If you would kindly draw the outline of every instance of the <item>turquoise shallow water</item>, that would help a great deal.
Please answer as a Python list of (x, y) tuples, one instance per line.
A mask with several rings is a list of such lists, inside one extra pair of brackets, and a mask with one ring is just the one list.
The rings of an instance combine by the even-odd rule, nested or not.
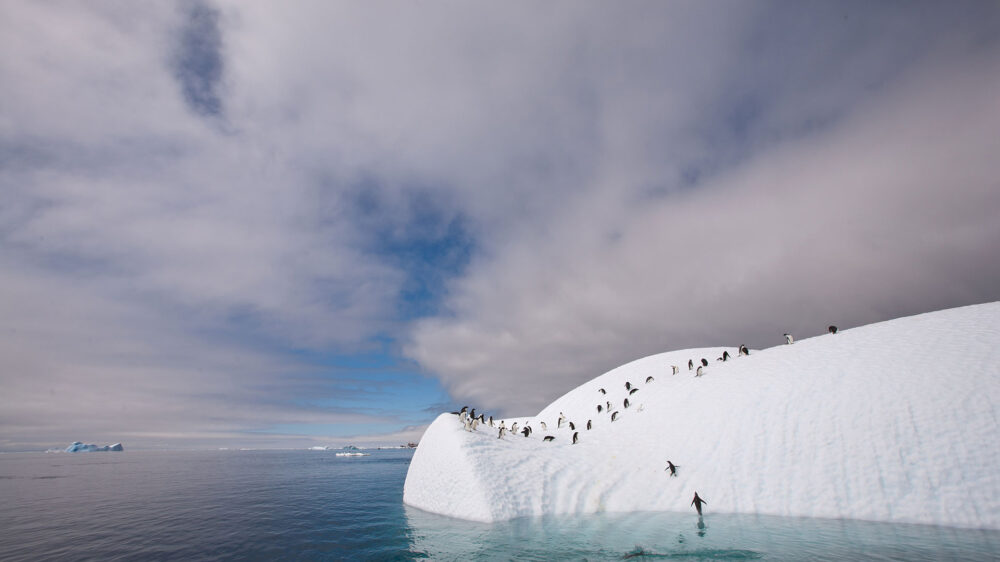
[(425, 513), (402, 505), (402, 487), (412, 452), (392, 449), (354, 458), (335, 457), (332, 452), (296, 451), (256, 451), (148, 452), (0, 455), (0, 560), (410, 560), (603, 560), (676, 558), (694, 560), (1000, 560), (1000, 532), (864, 522), (716, 514), (707, 512), (701, 522), (694, 513), (639, 513), (522, 519), (494, 524), (471, 523)]

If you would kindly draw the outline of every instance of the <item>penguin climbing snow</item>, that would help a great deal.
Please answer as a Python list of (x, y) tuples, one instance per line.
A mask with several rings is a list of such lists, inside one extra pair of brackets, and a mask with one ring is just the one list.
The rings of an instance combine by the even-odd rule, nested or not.
[(691, 504), (695, 506), (698, 514), (700, 517), (702, 514), (702, 503), (707, 505), (707, 501), (699, 497), (699, 496), (696, 490), (693, 500), (692, 500)]
[(672, 477), (676, 477), (677, 475), (677, 470), (678, 466), (674, 465), (671, 461), (667, 461), (668, 466), (663, 470), (671, 472), (670, 473), (671, 478)]
[(788, 333), (783, 334), (786, 340), (786, 344), (790, 344), (789, 345), (794, 343), (794, 339), (792, 335)]

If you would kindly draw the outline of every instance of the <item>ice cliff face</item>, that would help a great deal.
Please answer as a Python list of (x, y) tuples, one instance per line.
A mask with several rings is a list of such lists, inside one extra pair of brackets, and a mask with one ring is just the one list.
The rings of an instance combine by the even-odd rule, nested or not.
[[(496, 429), (482, 426), (468, 433), (455, 415), (442, 413), (429, 427), (413, 457), (404, 488), (404, 503), (424, 510), (472, 520), (491, 521), (529, 515), (648, 510), (687, 511), (695, 491), (708, 502), (705, 511), (864, 519), (1000, 529), (1000, 302), (908, 317), (847, 330), (737, 356), (737, 347), (683, 350), (646, 357), (613, 370), (570, 391), (534, 416), (516, 420), (535, 429), (529, 437), (508, 434), (498, 440)], [(703, 357), (710, 361), (700, 378), (687, 368), (689, 358), (697, 364)], [(674, 478), (665, 470), (668, 460), (679, 467)], [(725, 349), (733, 356), (728, 362), (716, 361)], [(560, 412), (568, 422), (557, 429)], [(619, 412), (614, 422), (606, 409)]]

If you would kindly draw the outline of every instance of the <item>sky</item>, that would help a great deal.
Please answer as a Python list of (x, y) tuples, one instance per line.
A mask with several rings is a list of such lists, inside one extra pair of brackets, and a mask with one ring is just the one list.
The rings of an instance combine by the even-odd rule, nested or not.
[(995, 2), (325, 2), (188, 1), (173, 3), (24, 1), (0, 5), (0, 452), (63, 447), (75, 440), (137, 448), (288, 447), (415, 442), (436, 414), (469, 405), (496, 415), (530, 415), (582, 382), (639, 357), (670, 350), (719, 345), (765, 347), (819, 333), (943, 308), (1000, 300), (1000, 9)]

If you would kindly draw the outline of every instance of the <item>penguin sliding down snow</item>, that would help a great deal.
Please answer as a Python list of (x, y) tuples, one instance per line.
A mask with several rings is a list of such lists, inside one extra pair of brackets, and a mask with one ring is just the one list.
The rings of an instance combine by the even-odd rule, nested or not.
[(556, 438), (554, 436), (548, 435), (550, 436), (545, 436), (543, 439), (544, 442), (552, 441)]
[(639, 391), (640, 390), (636, 387), (629, 391), (629, 395), (633, 395), (635, 393)]
[(572, 444), (577, 444), (578, 440), (578, 432), (574, 432), (572, 439)]

